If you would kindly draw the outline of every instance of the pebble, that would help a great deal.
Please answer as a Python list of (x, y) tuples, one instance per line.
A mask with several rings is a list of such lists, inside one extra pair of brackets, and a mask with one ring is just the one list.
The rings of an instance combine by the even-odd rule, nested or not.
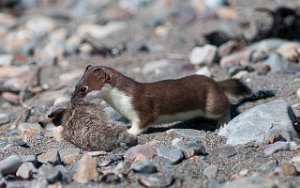
[(216, 57), (217, 53), (217, 47), (209, 44), (207, 44), (202, 47), (194, 47), (190, 55), (190, 62), (193, 64), (198, 65), (202, 64), (211, 65), (214, 61)]
[(5, 100), (5, 101), (10, 103), (14, 105), (19, 105), (19, 99), (18, 95), (14, 94), (16, 93), (6, 92), (4, 92), (0, 94), (1, 98)]
[(72, 181), (72, 177), (69, 171), (62, 165), (56, 165), (55, 168), (61, 173), (62, 177), (62, 182), (66, 183), (70, 183)]
[(0, 55), (0, 67), (5, 66), (11, 65), (13, 61), (13, 56), (10, 54), (4, 54)]
[(275, 53), (273, 54), (271, 54), (267, 60), (265, 62), (271, 69), (272, 72), (279, 72), (285, 70), (287, 67), (287, 63), (285, 59), (279, 55)]
[(218, 50), (218, 56), (221, 57), (231, 54), (236, 47), (237, 49), (238, 43), (235, 41), (229, 41), (225, 43), (220, 46)]
[(11, 118), (9, 114), (5, 113), (0, 113), (0, 125), (7, 124), (9, 121), (10, 123), (10, 118)]
[(293, 146), (294, 147), (298, 145), (294, 142), (290, 142), (278, 141), (274, 143), (267, 146), (264, 150), (265, 155), (268, 156), (269, 156), (274, 153), (278, 151), (281, 151), (292, 150)]
[(99, 164), (99, 166), (104, 167), (109, 166), (112, 162), (113, 164), (113, 162), (112, 158), (107, 158), (109, 159), (106, 159)]
[(6, 176), (5, 175), (15, 174), (19, 168), (22, 164), (24, 162), (32, 162), (36, 160), (35, 157), (36, 156), (25, 156), (15, 155), (11, 155), (5, 159), (0, 161), (0, 176), (2, 175)]
[(295, 166), (288, 162), (284, 162), (280, 165), (282, 166), (282, 171), (284, 175), (291, 176), (296, 176), (298, 174), (297, 170)]
[(286, 59), (290, 59), (297, 56), (298, 55), (297, 52), (300, 53), (300, 43), (294, 42), (287, 42), (283, 44), (278, 48), (277, 48), (276, 52)]
[(59, 151), (61, 152), (59, 152), (62, 162), (66, 165), (72, 164), (75, 160), (78, 156), (79, 157), (81, 150), (78, 148), (66, 148)]
[(163, 59), (161, 60), (160, 60), (149, 62), (144, 65), (142, 69), (142, 73), (145, 74), (153, 73), (158, 74), (160, 74), (161, 70), (162, 69), (170, 66), (170, 62), (167, 60)]
[(39, 134), (34, 137), (38, 140), (40, 140), (44, 139), (45, 135), (44, 137), (44, 134)]
[(151, 174), (157, 172), (157, 169), (155, 165), (150, 161), (146, 159), (145, 160), (141, 160), (136, 163), (131, 166), (133, 167), (131, 167), (134, 171), (135, 172), (146, 174)]
[(38, 171), (34, 165), (32, 165), (34, 164), (30, 162), (26, 162), (22, 164), (18, 169), (16, 173), (16, 175), (24, 179), (27, 179), (32, 177), (33, 175), (34, 174), (38, 172)]
[(296, 93), (298, 101), (300, 101), (300, 88), (298, 88)]
[(235, 180), (234, 181), (225, 183), (225, 185), (221, 187), (224, 188), (242, 188), (240, 187), (247, 188), (254, 188), (258, 187), (265, 188), (282, 187), (283, 186), (279, 185), (271, 180), (267, 178), (258, 176), (249, 176), (251, 177), (246, 177)]
[(204, 67), (203, 67), (198, 70), (197, 70), (195, 74), (198, 75), (203, 75), (207, 77), (212, 77), (212, 75), (208, 67), (206, 66)]
[(98, 175), (97, 167), (97, 163), (90, 155), (86, 154), (79, 160), (79, 162), (76, 173), (74, 177), (75, 182), (84, 183), (91, 181), (97, 181)]
[(151, 175), (146, 177), (142, 177), (138, 180), (139, 184), (140, 184), (145, 187), (163, 187), (168, 187), (172, 185), (175, 181), (175, 177), (173, 176), (162, 174), (154, 174), (156, 175)]
[(176, 164), (180, 162), (183, 158), (184, 157), (182, 152), (178, 147), (172, 146), (164, 147), (166, 146), (161, 146), (157, 148), (157, 155), (170, 161), (172, 165), (173, 164)]
[(142, 145), (138, 145), (130, 148), (125, 152), (124, 157), (126, 159), (130, 161), (134, 161), (137, 157), (137, 156), (142, 155), (146, 158), (148, 159), (152, 159), (156, 153), (156, 152), (152, 145), (146, 144)]
[(239, 62), (246, 61), (246, 63), (249, 59), (251, 54), (251, 51), (245, 50), (240, 52), (239, 52), (225, 56), (221, 58), (220, 63), (221, 67), (227, 67), (231, 65), (238, 65), (241, 63)]
[(203, 131), (201, 131), (193, 129), (171, 129), (167, 131), (167, 135), (168, 134), (172, 137), (174, 138), (179, 137), (188, 138), (186, 139), (202, 140), (206, 138), (206, 133)]
[(228, 158), (236, 155), (237, 153), (236, 149), (235, 148), (235, 147), (228, 145), (224, 146), (222, 146), (215, 148), (210, 149), (208, 152), (208, 153), (216, 155), (220, 157), (224, 157)]
[(244, 79), (248, 77), (249, 76), (249, 72), (244, 70), (240, 71), (233, 75), (232, 78), (237, 79)]
[(271, 135), (276, 136), (280, 135), (288, 141), (292, 138), (298, 138), (298, 134), (295, 130), (292, 123), (292, 119), (294, 119), (294, 114), (290, 110), (290, 105), (283, 100), (279, 99), (263, 104), (259, 105), (249, 109), (236, 117), (232, 120), (223, 128), (221, 128), (218, 135), (227, 137), (226, 144), (235, 145), (241, 144), (245, 144), (251, 142), (261, 142), (268, 143), (268, 139)]
[(206, 151), (206, 149), (202, 144), (195, 141), (192, 141), (190, 142), (185, 146), (181, 148), (182, 151), (184, 155), (185, 159), (187, 159), (196, 155), (203, 155), (207, 154)]
[(21, 136), (23, 141), (27, 141), (30, 140), (31, 136), (39, 134), (44, 131), (43, 130), (41, 126), (39, 125), (41, 124), (36, 123), (23, 123), (18, 126), (18, 131)]
[(209, 179), (212, 179), (216, 177), (218, 170), (218, 166), (214, 165), (209, 165), (209, 166), (205, 168), (203, 172), (205, 176)]
[(53, 165), (47, 164), (43, 164), (38, 170), (38, 176), (43, 177), (47, 180), (48, 183), (54, 183), (58, 181), (61, 181), (62, 177), (62, 175), (59, 170), (52, 166)]
[(37, 157), (37, 160), (42, 163), (49, 163), (53, 165), (61, 164), (61, 158), (59, 153), (58, 150), (53, 148), (54, 149), (48, 149), (47, 152), (46, 152), (42, 154)]

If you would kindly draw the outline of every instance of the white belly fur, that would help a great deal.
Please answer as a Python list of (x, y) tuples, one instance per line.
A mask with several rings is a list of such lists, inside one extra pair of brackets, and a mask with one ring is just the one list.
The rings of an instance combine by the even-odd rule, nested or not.
[(192, 111), (182, 112), (178, 113), (169, 115), (163, 115), (159, 116), (159, 118), (154, 122), (157, 123), (165, 123), (175, 121), (182, 121), (192, 119), (198, 117), (208, 118), (213, 119), (217, 119), (221, 117), (223, 115), (217, 115), (206, 113), (202, 110), (196, 110)]

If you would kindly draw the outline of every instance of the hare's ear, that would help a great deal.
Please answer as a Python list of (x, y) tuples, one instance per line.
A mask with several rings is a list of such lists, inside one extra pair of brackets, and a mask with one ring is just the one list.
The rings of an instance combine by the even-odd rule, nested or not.
[(85, 70), (85, 72), (91, 68), (92, 66), (93, 65), (88, 65)]

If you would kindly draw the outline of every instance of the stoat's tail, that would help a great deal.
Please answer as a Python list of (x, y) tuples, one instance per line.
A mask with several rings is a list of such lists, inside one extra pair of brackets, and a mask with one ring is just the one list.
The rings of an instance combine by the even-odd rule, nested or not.
[(229, 80), (219, 81), (218, 83), (221, 88), (227, 93), (238, 96), (246, 96), (252, 94), (252, 90), (245, 84), (241, 81), (237, 79), (227, 79)]

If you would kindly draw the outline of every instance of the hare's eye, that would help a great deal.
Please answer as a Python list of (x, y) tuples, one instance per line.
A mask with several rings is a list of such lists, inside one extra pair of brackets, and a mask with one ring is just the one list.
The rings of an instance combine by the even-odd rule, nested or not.
[(88, 86), (85, 86), (80, 88), (80, 92), (84, 93), (85, 92), (88, 90)]

